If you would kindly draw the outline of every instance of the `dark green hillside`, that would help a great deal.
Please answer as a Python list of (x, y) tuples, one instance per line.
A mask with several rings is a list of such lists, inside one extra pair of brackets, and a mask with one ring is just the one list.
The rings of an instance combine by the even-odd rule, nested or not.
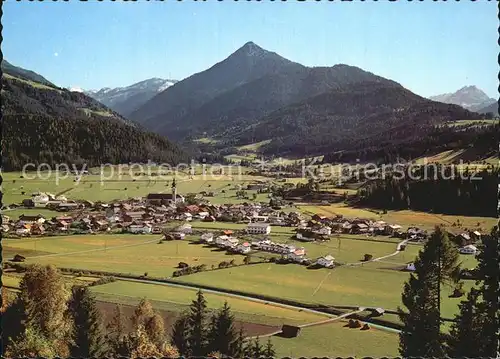
[(84, 94), (54, 87), (47, 82), (41, 83), (5, 74), (2, 78), (2, 87), (3, 167), (7, 170), (19, 170), (27, 163), (48, 163), (52, 165), (58, 163), (79, 164), (86, 163), (89, 167), (107, 163), (147, 162), (149, 160), (173, 164), (186, 160), (186, 154), (178, 147), (159, 135), (145, 131), (137, 125), (125, 119), (98, 102)]
[(270, 139), (272, 141), (261, 150), (265, 153), (298, 156), (313, 154), (320, 154), (362, 147), (368, 149), (373, 145), (379, 148), (405, 142), (415, 136), (421, 136), (434, 126), (450, 120), (467, 120), (476, 119), (478, 115), (455, 105), (442, 104), (424, 99), (396, 84), (373, 82), (362, 82), (316, 96), (300, 103), (289, 106), (274, 112), (260, 120), (256, 125), (248, 127), (235, 136), (238, 145)]
[(12, 76), (17, 77), (24, 80), (33, 81), (47, 86), (56, 87), (56, 86), (42, 76), (32, 71), (21, 68), (13, 65), (4, 59), (3, 59), (1, 63), (1, 69), (4, 74), (9, 74)]

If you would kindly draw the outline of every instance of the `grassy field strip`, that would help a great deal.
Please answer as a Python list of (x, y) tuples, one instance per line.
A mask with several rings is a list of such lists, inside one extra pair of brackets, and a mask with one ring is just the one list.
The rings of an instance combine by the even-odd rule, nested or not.
[(125, 245), (94, 249), (79, 251), (63, 253), (56, 253), (40, 255), (36, 256), (26, 257), (28, 259), (47, 257), (64, 256), (78, 254), (96, 252), (101, 251), (105, 251), (114, 249), (118, 249), (136, 246), (146, 245), (151, 243), (158, 242), (158, 238), (153, 240), (147, 241), (139, 243), (129, 244)]
[[(203, 292), (212, 294), (225, 296), (254, 302), (259, 303), (263, 303), (267, 305), (271, 305), (276, 307), (280, 307), (299, 311), (312, 313), (317, 315), (329, 317), (329, 321), (331, 319), (339, 318), (337, 315), (328, 314), (324, 312), (308, 308), (300, 307), (281, 303), (275, 302), (271, 300), (264, 300), (253, 297), (250, 295), (240, 295), (217, 290), (203, 288)], [(120, 281), (131, 282), (156, 285), (163, 286), (168, 286), (176, 288), (193, 289), (199, 290), (200, 288), (194, 285), (188, 284), (178, 284), (162, 282), (156, 282), (144, 279), (138, 279), (120, 278)], [(358, 311), (352, 312), (349, 314), (354, 314), (365, 310), (370, 307), (359, 307)], [(379, 325), (380, 329), (390, 329), (383, 326)], [(390, 328), (391, 332), (395, 329)], [(316, 322), (317, 325), (320, 322)]]
[[(336, 316), (312, 309), (305, 308), (284, 304), (267, 300), (258, 299), (250, 296), (246, 296), (229, 293), (222, 291), (207, 289), (203, 289), (203, 292), (219, 295), (222, 295), (235, 298), (242, 299), (259, 303), (263, 303), (268, 305), (306, 312), (312, 313), (318, 315), (329, 317), (336, 317)], [(134, 282), (150, 284), (164, 286), (168, 286), (187, 289), (201, 289), (194, 285), (180, 284), (166, 283), (156, 282), (145, 280), (123, 278), (119, 280)]]
[(390, 254), (376, 258), (370, 259), (372, 260), (361, 262), (351, 263), (345, 264), (348, 266), (354, 266), (361, 265), (365, 263), (376, 262), (387, 258), (392, 257), (400, 253), (401, 251), (401, 246), (406, 244), (409, 240), (404, 240), (398, 244), (397, 247), (396, 251)]
[[(196, 295), (197, 288), (182, 288), (171, 286), (165, 286), (121, 280), (115, 282), (93, 287), (92, 289), (98, 300), (110, 303), (129, 305), (136, 305), (143, 298), (150, 300), (156, 309), (171, 312), (182, 312), (186, 310)], [(298, 325), (323, 320), (327, 316), (323, 314), (319, 315), (299, 310), (286, 308), (281, 306), (232, 297), (226, 294), (216, 294), (204, 292), (207, 303), (209, 309), (214, 311), (223, 306), (224, 302), (228, 302), (237, 319), (244, 322), (280, 326), (285, 323), (292, 325)]]

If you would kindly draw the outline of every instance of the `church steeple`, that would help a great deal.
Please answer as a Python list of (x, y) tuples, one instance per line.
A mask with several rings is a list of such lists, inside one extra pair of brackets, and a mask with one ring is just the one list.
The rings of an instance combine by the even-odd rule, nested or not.
[(176, 183), (175, 176), (172, 182), (172, 186), (171, 184), (172, 190), (173, 202), (176, 203), (177, 201), (177, 194)]

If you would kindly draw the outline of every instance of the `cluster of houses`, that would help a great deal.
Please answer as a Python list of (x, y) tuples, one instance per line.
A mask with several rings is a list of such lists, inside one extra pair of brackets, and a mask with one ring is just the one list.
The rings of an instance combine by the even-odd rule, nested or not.
[(57, 211), (64, 212), (72, 211), (89, 207), (93, 206), (93, 202), (84, 200), (82, 201), (75, 201), (67, 199), (64, 195), (55, 195), (51, 193), (40, 192), (32, 193), (30, 198), (24, 199), (20, 205), (15, 204), (11, 204), (8, 208), (15, 208), (21, 206), (25, 208), (45, 208)]
[(81, 233), (86, 233), (105, 232), (111, 229), (109, 223), (94, 216), (90, 216), (77, 219), (71, 216), (59, 216), (48, 219), (41, 215), (22, 215), (16, 220), (11, 220), (8, 216), (2, 215), (2, 233), (12, 233), (18, 236), (43, 235), (51, 233), (68, 233), (71, 231), (77, 231)]
[[(200, 240), (203, 243), (221, 248), (233, 253), (248, 254), (252, 252), (266, 252), (280, 255), (280, 260), (292, 263), (303, 264), (310, 264), (313, 262), (306, 257), (306, 249), (303, 247), (297, 247), (292, 244), (280, 243), (276, 243), (267, 238), (251, 241), (252, 242), (246, 241), (240, 242), (237, 238), (233, 237), (233, 232), (229, 230), (224, 230), (219, 236), (215, 236), (214, 233), (208, 232), (201, 235)], [(318, 258), (314, 264), (328, 268), (334, 268), (334, 258), (329, 255)]]
[(304, 241), (312, 241), (326, 239), (333, 233), (338, 234), (356, 234), (372, 236), (377, 235), (381, 235), (390, 236), (418, 241), (427, 239), (428, 234), (426, 231), (415, 227), (408, 228), (407, 231), (403, 231), (402, 226), (395, 224), (389, 224), (384, 221), (374, 221), (366, 219), (355, 218), (351, 219), (340, 216), (336, 216), (332, 218), (316, 214), (307, 222), (303, 221), (298, 225), (296, 239)]

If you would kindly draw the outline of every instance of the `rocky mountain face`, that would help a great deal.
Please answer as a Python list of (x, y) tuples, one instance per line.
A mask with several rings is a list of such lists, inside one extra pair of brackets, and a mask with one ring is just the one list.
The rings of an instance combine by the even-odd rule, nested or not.
[(178, 81), (167, 79), (154, 78), (142, 81), (126, 87), (112, 88), (104, 88), (96, 91), (90, 90), (83, 92), (115, 111), (126, 117), (136, 110), (156, 95), (176, 83)]
[(487, 96), (483, 91), (479, 89), (475, 86), (466, 86), (453, 93), (448, 93), (430, 97), (430, 99), (436, 101), (445, 103), (458, 105), (466, 109), (473, 111), (479, 111), (497, 101), (494, 99)]

